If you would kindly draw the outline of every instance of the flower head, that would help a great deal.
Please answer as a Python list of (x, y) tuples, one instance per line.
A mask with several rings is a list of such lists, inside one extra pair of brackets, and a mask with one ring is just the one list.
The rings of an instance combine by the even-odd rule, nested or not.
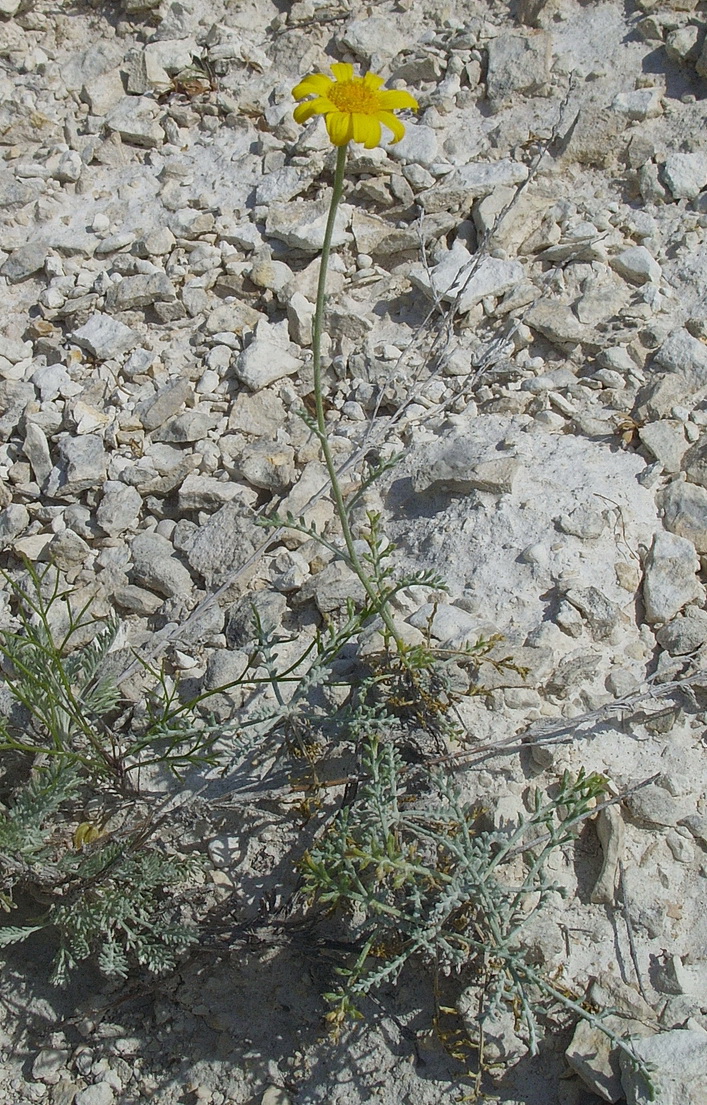
[(380, 90), (384, 78), (370, 72), (361, 77), (354, 76), (353, 66), (347, 63), (335, 63), (331, 65), (334, 80), (320, 72), (306, 76), (293, 90), (293, 97), (299, 101), (312, 97), (296, 107), (293, 114), (296, 122), (303, 123), (318, 114), (324, 115), (329, 136), (334, 146), (344, 146), (352, 140), (361, 143), (369, 149), (381, 143), (381, 123), (393, 132), (393, 143), (404, 137), (405, 128), (392, 112), (406, 108), (418, 109), (418, 103), (409, 92), (401, 90)]

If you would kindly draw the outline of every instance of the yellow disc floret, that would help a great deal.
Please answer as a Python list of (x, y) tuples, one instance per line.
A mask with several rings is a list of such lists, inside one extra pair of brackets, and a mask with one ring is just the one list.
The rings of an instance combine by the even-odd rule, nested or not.
[(353, 140), (370, 149), (381, 143), (381, 123), (393, 133), (393, 142), (400, 141), (406, 129), (392, 112), (406, 108), (417, 109), (418, 103), (409, 92), (402, 90), (380, 90), (384, 78), (370, 72), (361, 77), (354, 76), (353, 66), (347, 63), (334, 63), (331, 67), (334, 80), (320, 73), (308, 75), (293, 90), (293, 98), (306, 101), (298, 105), (293, 114), (296, 122), (303, 123), (318, 114), (323, 115), (330, 139), (335, 146), (343, 146)]

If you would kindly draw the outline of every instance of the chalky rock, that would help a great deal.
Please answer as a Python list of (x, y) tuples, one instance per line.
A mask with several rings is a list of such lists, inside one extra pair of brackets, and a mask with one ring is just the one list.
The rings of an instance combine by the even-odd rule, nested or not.
[(658, 501), (663, 511), (663, 522), (666, 529), (691, 541), (699, 554), (707, 554), (707, 489), (693, 484), (675, 480), (658, 497)]
[[(322, 247), (329, 207), (327, 200), (316, 200), (310, 201), (300, 200), (284, 204), (275, 204), (269, 210), (266, 219), (266, 231), (267, 235), (284, 241), (288, 246), (309, 253), (318, 253)], [(340, 204), (336, 217), (332, 241), (332, 248), (341, 247), (352, 238), (348, 230), (351, 221), (352, 207), (347, 204)]]
[(648, 282), (659, 283), (662, 273), (661, 267), (645, 246), (634, 246), (621, 252), (610, 260), (611, 267), (620, 275), (632, 283), (641, 284)]
[(447, 256), (429, 274), (422, 264), (410, 270), (409, 276), (413, 283), (435, 298), (441, 297), (445, 302), (458, 302), (458, 313), (466, 313), (488, 296), (499, 297), (514, 288), (524, 277), (523, 265), (517, 261), (488, 257), (477, 263), (461, 241), (457, 240)]
[(662, 466), (666, 473), (674, 474), (680, 471), (688, 444), (684, 431), (683, 424), (677, 420), (663, 419), (648, 424), (639, 428), (639, 436), (642, 443)]
[(656, 632), (656, 638), (661, 647), (674, 656), (681, 656), (689, 654), (702, 647), (707, 641), (707, 611), (695, 606), (688, 606), (685, 610), (684, 615), (679, 615), (663, 626)]
[(661, 1105), (702, 1105), (707, 1099), (707, 1032), (700, 1028), (684, 1028), (660, 1033), (643, 1040), (636, 1041), (634, 1045), (636, 1053), (649, 1069), (655, 1092), (644, 1075), (628, 1057), (622, 1054), (619, 1058), (623, 1091), (628, 1105), (648, 1105), (657, 1101)]
[(702, 599), (704, 590), (696, 575), (699, 570), (699, 561), (691, 541), (674, 533), (659, 532), (655, 536), (644, 567), (643, 596), (646, 618), (649, 624), (669, 622), (688, 603)]
[(156, 430), (185, 407), (194, 401), (194, 393), (191, 383), (185, 378), (181, 377), (166, 384), (158, 390), (155, 396), (141, 404), (137, 406), (136, 412), (145, 430), (150, 431)]
[(18, 503), (11, 503), (0, 512), (0, 549), (11, 547), (16, 538), (22, 534), (29, 524), (30, 517), (26, 507)]
[(373, 55), (392, 59), (407, 43), (407, 37), (397, 23), (395, 16), (372, 15), (367, 18), (356, 19), (349, 23), (341, 37), (343, 45), (365, 60), (369, 60)]
[(303, 365), (303, 361), (289, 352), (285, 346), (268, 335), (268, 329), (259, 325), (257, 335), (248, 347), (238, 356), (234, 370), (236, 377), (253, 391), (266, 387), (276, 381), (299, 371)]
[(106, 117), (106, 124), (109, 129), (118, 133), (123, 141), (147, 148), (156, 148), (164, 144), (165, 134), (156, 119), (157, 108), (154, 101), (146, 97), (125, 97)]
[(102, 484), (105, 479), (107, 457), (102, 439), (98, 435), (87, 434), (76, 438), (63, 437), (59, 445), (59, 464), (50, 474), (47, 485), (47, 492), (51, 497), (72, 498), (84, 491)]
[(186, 477), (179, 490), (178, 500), (180, 513), (201, 510), (215, 510), (237, 497), (241, 496), (243, 489), (240, 485), (228, 481), (224, 481), (194, 472)]
[(354, 572), (343, 561), (337, 560), (306, 581), (297, 597), (297, 603), (303, 603), (313, 598), (320, 612), (325, 615), (344, 608), (348, 600), (361, 604), (365, 599), (365, 592), (362, 584)]
[(190, 595), (193, 585), (189, 571), (173, 554), (171, 543), (152, 532), (143, 532), (134, 538), (130, 547), (133, 560), (133, 574), (135, 582), (167, 598), (176, 597), (184, 598)]
[(581, 614), (595, 636), (600, 639), (608, 637), (621, 620), (621, 608), (612, 602), (596, 587), (570, 589), (566, 593), (566, 598)]
[(591, 893), (591, 902), (598, 904), (613, 904), (615, 897), (615, 893), (624, 847), (625, 830), (620, 808), (615, 805), (610, 805), (601, 810), (597, 818), (596, 826), (603, 853), (602, 869)]
[(118, 481), (109, 480), (103, 484), (103, 495), (96, 514), (96, 521), (103, 531), (111, 536), (116, 536), (135, 526), (142, 507), (142, 499), (139, 493), (135, 488)]
[(24, 281), (43, 267), (47, 256), (48, 244), (38, 241), (20, 247), (12, 252), (0, 268), (0, 274), (4, 276), (12, 283), (18, 283)]
[(137, 344), (138, 336), (130, 327), (106, 314), (97, 313), (92, 316), (87, 323), (76, 330), (70, 335), (73, 342), (89, 352), (99, 360), (107, 360), (133, 348)]
[(46, 435), (42, 429), (36, 422), (28, 420), (26, 424), (25, 437), (23, 444), (23, 451), (32, 468), (36, 481), (41, 487), (50, 475), (52, 468), (51, 456)]
[(651, 826), (670, 827), (675, 826), (694, 811), (695, 795), (675, 795), (657, 782), (643, 787), (630, 793), (625, 800), (626, 807), (637, 820)]
[(239, 500), (234, 499), (223, 506), (215, 513), (197, 530), (187, 551), (186, 556), (191, 568), (203, 578), (208, 586), (218, 585), (247, 562), (262, 539), (262, 533), (256, 525), (252, 514)]
[(487, 94), (494, 110), (499, 110), (519, 94), (536, 94), (545, 91), (549, 83), (552, 45), (552, 36), (544, 31), (529, 35), (503, 34), (491, 38), (488, 44), (488, 63)]
[(654, 358), (658, 364), (669, 371), (679, 373), (689, 378), (696, 387), (702, 387), (707, 385), (707, 346), (692, 335), (683, 327), (672, 332), (659, 348)]
[(501, 454), (494, 455), (488, 446), (480, 449), (473, 437), (463, 433), (452, 433), (428, 449), (412, 477), (413, 488), (418, 494), (441, 491), (467, 493), (473, 490), (491, 492), (497, 494), (510, 494), (513, 489), (513, 482), (521, 467), (520, 461), (515, 457)]
[(176, 298), (176, 293), (173, 286), (166, 273), (159, 272), (151, 274), (127, 277), (111, 287), (106, 297), (106, 306), (109, 310), (120, 311), (149, 306), (157, 302), (174, 302)]
[(683, 199), (694, 200), (707, 185), (707, 153), (701, 150), (691, 153), (672, 153), (667, 157), (663, 171), (664, 178), (673, 197), (677, 200)]
[(681, 466), (689, 481), (707, 489), (707, 434), (703, 433), (695, 444), (690, 447), (684, 454)]
[(115, 68), (98, 77), (84, 86), (81, 95), (83, 100), (89, 104), (92, 114), (98, 116), (106, 116), (123, 99), (125, 92), (120, 68)]
[(625, 93), (619, 93), (612, 102), (612, 109), (616, 112), (627, 116), (630, 121), (642, 121), (657, 117), (663, 113), (661, 90), (657, 88), (641, 88)]

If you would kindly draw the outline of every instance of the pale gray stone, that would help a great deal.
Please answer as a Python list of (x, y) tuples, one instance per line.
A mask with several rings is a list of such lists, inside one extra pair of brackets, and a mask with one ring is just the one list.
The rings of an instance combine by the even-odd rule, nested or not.
[(637, 284), (643, 284), (647, 282), (659, 283), (662, 273), (661, 267), (645, 246), (634, 246), (627, 249), (610, 259), (610, 263), (613, 269), (628, 281)]
[(392, 58), (404, 48), (408, 41), (407, 37), (402, 31), (394, 14), (380, 15), (371, 14), (367, 18), (355, 19), (349, 23), (341, 37), (343, 44), (360, 57), (368, 61), (373, 57)]
[(58, 468), (53, 469), (49, 479), (48, 493), (63, 498), (75, 496), (88, 489), (102, 484), (105, 479), (107, 457), (102, 439), (95, 434), (87, 434), (76, 438), (64, 437), (59, 444), (60, 462)]
[(0, 512), (0, 550), (11, 546), (14, 541), (29, 525), (29, 514), (27, 510), (22, 504), (11, 503)]
[(109, 480), (103, 484), (103, 495), (96, 514), (97, 523), (108, 535), (115, 536), (135, 527), (142, 507), (142, 499), (136, 488), (129, 486), (122, 482)]
[(684, 615), (677, 616), (660, 628), (656, 634), (656, 638), (659, 644), (674, 656), (686, 655), (696, 650), (707, 642), (707, 611), (695, 606), (689, 606), (685, 611)]
[(113, 1089), (108, 1083), (104, 1082), (98, 1082), (77, 1093), (75, 1100), (75, 1105), (112, 1105), (115, 1101), (115, 1094)]
[(137, 344), (138, 336), (135, 332), (123, 323), (105, 314), (97, 313), (90, 318), (88, 322), (70, 335), (72, 341), (82, 348), (86, 349), (99, 360), (106, 360), (130, 349)]
[(670, 32), (665, 41), (666, 54), (674, 61), (685, 63), (696, 62), (699, 57), (703, 36), (700, 27), (688, 24)]
[(36, 241), (20, 247), (12, 252), (0, 269), (0, 273), (12, 283), (22, 282), (38, 271), (43, 268), (48, 252), (48, 246), (46, 242)]
[(156, 358), (154, 351), (138, 348), (129, 356), (122, 366), (120, 371), (123, 376), (129, 379), (135, 376), (145, 374)]
[(663, 176), (674, 198), (691, 200), (696, 198), (707, 185), (707, 153), (702, 150), (690, 153), (682, 153), (678, 152), (670, 154), (666, 160), (663, 170)]
[(248, 560), (262, 539), (262, 533), (256, 525), (252, 513), (237, 500), (233, 500), (222, 507), (197, 531), (186, 554), (189, 563), (193, 570), (201, 575), (208, 585), (218, 584)]
[(176, 293), (171, 281), (164, 272), (157, 272), (126, 277), (118, 283), (112, 285), (106, 297), (106, 307), (110, 310), (122, 311), (141, 307), (150, 306), (157, 302), (173, 302), (176, 298)]
[(684, 404), (686, 397), (691, 398), (700, 392), (700, 387), (694, 379), (689, 380), (679, 372), (670, 372), (666, 374), (659, 374), (639, 390), (634, 409), (634, 416), (638, 422), (651, 422), (671, 417), (673, 407)]
[(655, 783), (634, 791), (627, 796), (625, 802), (632, 815), (638, 820), (654, 826), (674, 826), (694, 811), (695, 801), (694, 796), (675, 796), (663, 787)]
[(551, 342), (561, 344), (578, 344), (591, 336), (592, 332), (585, 324), (581, 323), (570, 307), (565, 305), (542, 301), (530, 308), (525, 315), (524, 321), (533, 329), (539, 332)]
[(191, 404), (195, 398), (191, 382), (186, 377), (179, 377), (161, 387), (154, 397), (137, 406), (136, 413), (146, 431), (151, 432), (161, 426), (186, 406)]
[(69, 1049), (53, 1048), (44, 1048), (36, 1057), (32, 1066), (32, 1076), (35, 1081), (39, 1081), (49, 1085), (54, 1085), (60, 1081), (62, 1068), (67, 1065), (70, 1054)]
[(240, 393), (234, 399), (229, 416), (228, 429), (257, 437), (266, 436), (274, 438), (277, 429), (285, 424), (286, 410), (282, 401), (273, 390), (263, 389), (255, 393)]
[(697, 387), (707, 386), (707, 345), (691, 335), (687, 329), (682, 328), (672, 332), (664, 342), (654, 356), (655, 361), (668, 371), (675, 372), (692, 379)]
[(70, 149), (63, 154), (53, 175), (55, 179), (63, 183), (74, 183), (79, 180), (83, 167), (83, 163), (80, 154), (75, 150)]
[(633, 121), (642, 121), (660, 116), (663, 112), (662, 99), (662, 90), (658, 88), (640, 88), (629, 92), (617, 94), (612, 103), (612, 109), (616, 112), (626, 116)]
[[(268, 212), (266, 220), (266, 233), (268, 237), (273, 237), (281, 240), (291, 247), (309, 253), (318, 253), (322, 247), (329, 207), (328, 200), (296, 200), (286, 204), (273, 204)], [(337, 210), (332, 241), (333, 249), (339, 248), (351, 240), (351, 236), (347, 229), (350, 224), (352, 211), (351, 205), (342, 203)]]
[(303, 174), (301, 170), (292, 166), (285, 166), (272, 172), (265, 174), (257, 186), (255, 192), (255, 203), (259, 205), (268, 205), (275, 202), (287, 202), (306, 190), (311, 180), (310, 174)]
[(564, 533), (576, 536), (584, 540), (589, 540), (599, 538), (606, 528), (606, 522), (601, 513), (584, 506), (578, 506), (569, 513), (561, 515), (557, 521), (558, 528)]
[(439, 159), (439, 134), (435, 129), (418, 122), (411, 121), (406, 124), (405, 134), (399, 142), (389, 148), (389, 154), (394, 160), (425, 167), (433, 164)]
[(487, 257), (477, 263), (461, 240), (456, 240), (448, 254), (430, 271), (421, 264), (410, 270), (409, 277), (413, 283), (429, 294), (440, 297), (447, 302), (458, 302), (458, 311), (463, 315), (487, 297), (500, 297), (518, 285), (525, 275), (521, 262), (491, 257)]
[(153, 440), (157, 442), (172, 443), (187, 443), (201, 440), (218, 423), (218, 416), (199, 410), (190, 410), (177, 415), (169, 420), (153, 432)]
[(118, 133), (123, 141), (147, 148), (156, 148), (161, 146), (165, 139), (164, 132), (156, 119), (157, 109), (155, 102), (147, 97), (124, 97), (106, 117), (106, 125), (110, 130)]
[(180, 512), (204, 510), (215, 510), (242, 494), (243, 488), (237, 484), (194, 472), (187, 476), (181, 485), (178, 498)]
[(129, 584), (113, 590), (113, 598), (117, 605), (130, 612), (146, 617), (153, 615), (162, 605), (163, 599), (149, 591), (135, 585)]
[(56, 567), (63, 571), (69, 571), (77, 567), (84, 565), (91, 551), (89, 546), (84, 539), (70, 529), (66, 529), (53, 537), (47, 547), (49, 557)]
[(652, 1082), (656, 1091), (655, 1095), (645, 1077), (628, 1056), (621, 1054), (620, 1060), (623, 1090), (626, 1096), (627, 1105), (648, 1105), (657, 1101), (661, 1105), (703, 1105), (707, 1098), (707, 1033), (701, 1029), (676, 1029), (634, 1042), (634, 1046), (637, 1053), (650, 1070)]
[(237, 358), (234, 370), (236, 377), (253, 391), (257, 391), (282, 378), (300, 371), (303, 366), (303, 361), (289, 352), (283, 345), (263, 335), (259, 326), (258, 334), (248, 347)]
[(682, 468), (689, 481), (707, 489), (707, 434), (703, 433), (697, 441), (685, 452), (682, 462)]
[(134, 569), (134, 577), (139, 584), (168, 598), (175, 597), (185, 598), (191, 594), (193, 584), (189, 570), (172, 555), (151, 558), (143, 557), (136, 562)]
[(82, 90), (82, 99), (88, 103), (92, 114), (99, 116), (105, 116), (125, 97), (125, 91), (119, 67), (105, 73), (86, 84)]
[(513, 483), (521, 467), (520, 461), (516, 457), (505, 455), (494, 455), (488, 448), (481, 450), (473, 438), (465, 434), (452, 433), (428, 449), (412, 478), (413, 489), (419, 494), (431, 491), (448, 491), (464, 493), (474, 490), (484, 491), (500, 494), (510, 494), (513, 489)]
[(167, 226), (159, 226), (147, 233), (144, 237), (137, 239), (134, 245), (134, 250), (138, 257), (145, 258), (156, 256), (160, 257), (170, 253), (176, 244), (175, 236)]
[(239, 477), (254, 487), (281, 493), (288, 489), (295, 480), (294, 449), (290, 446), (262, 440), (253, 443), (242, 453), (236, 462), (236, 467)]
[(699, 570), (699, 562), (693, 543), (685, 537), (672, 532), (661, 531), (655, 535), (644, 569), (643, 591), (646, 619), (649, 624), (670, 622), (684, 606), (703, 597), (703, 589), (696, 574)]
[(550, 77), (550, 67), (552, 47), (552, 36), (545, 32), (538, 32), (534, 34), (500, 34), (490, 39), (488, 46), (488, 63), (487, 94), (495, 111), (499, 109), (519, 94), (538, 94), (546, 90)]
[(62, 388), (71, 383), (71, 378), (69, 374), (61, 363), (57, 362), (50, 365), (40, 365), (32, 375), (32, 381), (39, 390), (42, 404), (51, 402), (61, 394)]
[(123, 49), (118, 39), (110, 41), (99, 41), (79, 52), (72, 55), (62, 67), (61, 74), (62, 83), (68, 91), (77, 91), (90, 82), (119, 65), (123, 56)]
[(621, 619), (621, 611), (619, 606), (607, 598), (598, 588), (590, 586), (585, 588), (573, 588), (566, 592), (566, 598), (582, 615), (589, 627), (597, 638), (603, 638), (609, 636), (611, 632), (619, 623)]
[(665, 472), (672, 474), (679, 472), (688, 446), (682, 423), (674, 419), (665, 419), (649, 423), (639, 429), (639, 436), (642, 443), (662, 466)]
[(667, 530), (690, 540), (699, 554), (707, 554), (707, 492), (705, 488), (678, 480), (670, 484), (658, 497), (658, 501), (663, 511), (663, 523)]
[(365, 592), (363, 586), (357, 576), (343, 561), (337, 560), (327, 566), (320, 572), (306, 580), (296, 598), (298, 605), (313, 598), (321, 614), (329, 614), (344, 607), (349, 599), (359, 604), (365, 600)]
[(52, 470), (52, 463), (47, 438), (41, 427), (31, 420), (27, 420), (25, 430), (25, 436), (23, 444), (23, 451), (31, 466), (37, 483), (42, 486)]
[(212, 230), (214, 223), (214, 217), (211, 212), (203, 211), (190, 207), (183, 207), (174, 212), (170, 219), (169, 228), (177, 238), (193, 239)]

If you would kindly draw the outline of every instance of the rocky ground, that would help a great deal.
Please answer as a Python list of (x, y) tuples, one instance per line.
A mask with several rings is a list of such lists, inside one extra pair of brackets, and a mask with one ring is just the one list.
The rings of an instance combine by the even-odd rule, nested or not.
[[(313, 542), (261, 530), (257, 513), (304, 509), (324, 527), (333, 517), (318, 451), (297, 411), (311, 391), (310, 344), (317, 262), (334, 161), (322, 123), (294, 125), (290, 89), (302, 75), (345, 59), (411, 88), (422, 108), (398, 146), (351, 153), (331, 272), (327, 352), (331, 444), (342, 461), (360, 448), (405, 455), (374, 493), (401, 566), (436, 569), (449, 583), (448, 596), (405, 593), (395, 614), (406, 637), (456, 647), (496, 631), (526, 673), (485, 665), (485, 694), (459, 703), (472, 742), (463, 784), (504, 823), (525, 810), (531, 786), (549, 786), (565, 769), (603, 772), (626, 801), (601, 816), (552, 874), (570, 892), (531, 935), (539, 964), (634, 1019), (662, 1079), (661, 1104), (702, 1105), (707, 1098), (707, 777), (704, 739), (707, 551), (707, 4), (702, 0), (522, 0), (512, 5), (485, 0), (293, 0), (125, 0), (111, 5), (0, 0), (0, 544), (3, 567), (18, 574), (21, 556), (55, 564), (100, 618), (118, 610), (125, 644), (165, 663), (194, 688), (227, 682), (242, 663), (244, 596), (257, 595), (262, 617), (309, 634), (351, 594), (351, 579)], [(326, 969), (291, 946), (195, 956), (168, 982), (121, 990), (83, 971), (66, 993), (46, 986), (41, 948), (27, 945), (7, 955), (0, 1036), (0, 1101), (72, 1105), (153, 1102), (432, 1105), (464, 1093), (464, 1070), (428, 1031), (435, 1008), (428, 979), (410, 972), (373, 1007), (366, 1025), (336, 1044), (321, 1034)], [(640, 1079), (610, 1063), (593, 1031), (551, 1028), (538, 1058), (528, 1058), (510, 1023), (496, 1045), (512, 1066), (492, 1091), (507, 1105), (644, 1103)], [(274, 887), (292, 824), (280, 811), (256, 807), (202, 817), (217, 888), (247, 914)]]

